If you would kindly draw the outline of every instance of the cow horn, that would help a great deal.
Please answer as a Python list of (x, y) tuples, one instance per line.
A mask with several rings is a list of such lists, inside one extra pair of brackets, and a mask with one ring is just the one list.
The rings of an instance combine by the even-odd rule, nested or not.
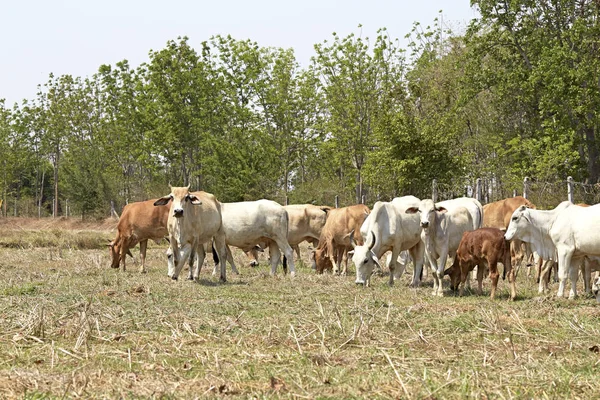
[(369, 246), (369, 250), (371, 250), (374, 246), (376, 241), (376, 237), (374, 232), (372, 231), (371, 230), (371, 234), (373, 238), (372, 242)]
[(356, 244), (354, 240), (354, 231), (353, 229), (350, 233), (349, 238), (350, 236), (350, 243), (354, 249), (356, 246)]

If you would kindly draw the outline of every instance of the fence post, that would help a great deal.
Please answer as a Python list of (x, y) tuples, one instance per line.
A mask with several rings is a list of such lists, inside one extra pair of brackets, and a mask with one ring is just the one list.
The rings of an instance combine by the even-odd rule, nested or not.
[(572, 177), (573, 176), (568, 176), (567, 181), (567, 189), (568, 201), (571, 201), (569, 202), (574, 203), (574, 181)]
[(364, 205), (366, 200), (366, 196), (364, 193), (361, 197), (361, 204), (362, 204)]
[(285, 206), (289, 205), (289, 201), (288, 196), (285, 196)]
[(475, 197), (480, 203), (482, 200), (482, 182), (481, 178), (477, 178), (476, 183)]
[(434, 203), (437, 202), (438, 192), (437, 184), (437, 180), (435, 179), (433, 179), (432, 184), (432, 199)]
[(335, 198), (335, 208), (339, 208), (339, 195), (336, 195)]
[(513, 197), (516, 197), (517, 195), (517, 191), (515, 188), (513, 191)]
[(523, 183), (523, 197), (526, 199), (528, 199), (529, 188), (529, 184), (530, 180), (529, 177), (525, 177)]

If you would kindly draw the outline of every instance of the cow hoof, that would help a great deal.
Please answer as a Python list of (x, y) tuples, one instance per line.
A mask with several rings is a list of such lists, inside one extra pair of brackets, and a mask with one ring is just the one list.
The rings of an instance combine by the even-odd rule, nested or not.
[(178, 277), (174, 276), (173, 276), (170, 278), (174, 281), (177, 281), (178, 279)]
[(291, 278), (294, 278), (295, 276), (295, 272), (291, 272), (290, 275)]
[(190, 275), (187, 279), (187, 280), (192, 281), (194, 281), (194, 278), (191, 276)]

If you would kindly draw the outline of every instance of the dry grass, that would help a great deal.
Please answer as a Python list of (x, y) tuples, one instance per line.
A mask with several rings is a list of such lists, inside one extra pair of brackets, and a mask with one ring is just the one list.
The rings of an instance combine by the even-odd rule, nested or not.
[[(148, 253), (149, 274), (109, 269), (108, 251), (32, 247), (0, 249), (0, 364), (0, 398), (201, 398), (206, 397), (297, 398), (591, 398), (597, 396), (596, 382), (600, 357), (597, 350), (600, 340), (600, 310), (593, 299), (566, 300), (536, 296), (536, 285), (522, 274), (517, 281), (518, 302), (508, 302), (507, 282), (500, 282), (498, 301), (476, 296), (432, 298), (430, 279), (418, 290), (407, 288), (408, 276), (389, 289), (386, 278), (374, 278), (372, 288), (355, 287), (353, 277), (315, 276), (310, 269), (301, 267), (295, 280), (283, 276), (269, 277), (265, 259), (257, 270), (244, 265), (241, 276), (228, 275), (229, 283), (220, 285), (210, 274), (213, 264), (203, 266), (200, 283), (173, 282), (166, 277), (164, 248), (152, 245)], [(102, 238), (113, 236), (109, 228), (103, 227), (95, 233)], [(247, 262), (241, 253), (235, 253), (239, 264)]]

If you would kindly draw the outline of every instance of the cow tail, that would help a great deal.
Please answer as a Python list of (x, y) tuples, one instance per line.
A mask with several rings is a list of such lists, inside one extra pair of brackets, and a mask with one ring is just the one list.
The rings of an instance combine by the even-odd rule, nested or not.
[(507, 270), (508, 272), (511, 268), (512, 270), (511, 260), (511, 256), (510, 241), (506, 240), (504, 240), (504, 254), (503, 267), (504, 265), (502, 279), (505, 280), (506, 278)]
[[(285, 215), (285, 220), (286, 230), (285, 228), (286, 234), (286, 241), (289, 234), (289, 216), (286, 210)], [(287, 264), (287, 259), (284, 253), (283, 255), (283, 262), (282, 260), (283, 270), (284, 274), (287, 274), (287, 269), (288, 271)], [(292, 258), (293, 256), (293, 250), (292, 252)], [(288, 245), (289, 247), (289, 243), (288, 241)]]
[(477, 229), (484, 227), (483, 226), (483, 213), (481, 205), (478, 205), (477, 208), (478, 215), (479, 219)]
[(218, 253), (216, 250), (214, 242), (214, 240), (211, 247), (212, 251), (213, 260), (215, 264), (215, 265), (219, 264), (219, 258)]

